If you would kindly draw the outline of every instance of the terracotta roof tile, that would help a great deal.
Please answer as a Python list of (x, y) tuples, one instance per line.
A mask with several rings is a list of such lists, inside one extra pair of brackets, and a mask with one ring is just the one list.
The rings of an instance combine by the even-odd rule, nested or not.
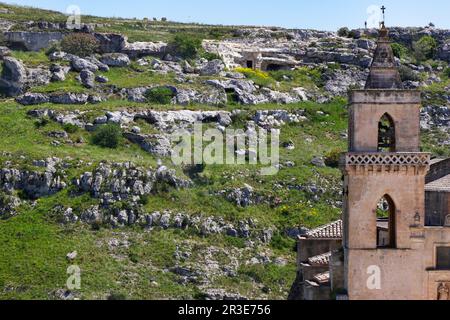
[(450, 174), (441, 178), (426, 184), (425, 189), (427, 191), (447, 192), (450, 192)]
[(343, 228), (342, 224), (343, 226), (342, 220), (339, 220), (328, 224), (309, 231), (309, 232), (306, 233), (305, 237), (307, 238), (318, 239), (338, 239), (342, 238), (343, 234), (342, 230)]
[(324, 254), (315, 256), (308, 259), (308, 263), (313, 266), (325, 266), (329, 265), (331, 256), (331, 252), (329, 252)]
[(313, 280), (317, 282), (319, 284), (326, 284), (330, 282), (330, 273), (328, 270), (327, 272), (318, 274), (314, 276)]

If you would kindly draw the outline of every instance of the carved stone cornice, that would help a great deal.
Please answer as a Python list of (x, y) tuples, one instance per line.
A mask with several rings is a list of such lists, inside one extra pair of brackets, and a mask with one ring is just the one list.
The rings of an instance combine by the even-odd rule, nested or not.
[(431, 157), (429, 153), (372, 153), (347, 153), (342, 156), (340, 165), (341, 169), (344, 173), (356, 175), (376, 175), (380, 174), (415, 175), (424, 175), (429, 171)]

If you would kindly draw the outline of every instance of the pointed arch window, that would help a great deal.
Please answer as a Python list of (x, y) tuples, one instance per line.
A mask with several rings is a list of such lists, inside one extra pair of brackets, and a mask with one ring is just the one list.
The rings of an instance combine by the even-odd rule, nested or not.
[(378, 152), (396, 152), (396, 139), (395, 124), (392, 118), (389, 114), (385, 113), (381, 118), (378, 125)]
[(396, 248), (396, 210), (395, 203), (389, 195), (384, 195), (380, 200), (377, 205), (376, 213), (377, 215), (377, 248)]

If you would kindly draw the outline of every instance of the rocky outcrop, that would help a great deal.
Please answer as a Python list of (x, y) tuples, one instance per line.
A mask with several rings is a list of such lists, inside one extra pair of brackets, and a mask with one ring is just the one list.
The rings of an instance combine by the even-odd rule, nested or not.
[(437, 129), (441, 130), (441, 131), (450, 133), (450, 107), (446, 106), (424, 106), (421, 111), (421, 119), (420, 123), (422, 130), (426, 130)]
[(117, 201), (128, 200), (132, 202), (137, 202), (143, 196), (149, 195), (157, 189), (159, 185), (166, 184), (174, 188), (178, 189), (190, 187), (191, 183), (189, 180), (180, 178), (175, 175), (175, 171), (162, 166), (156, 170), (138, 167), (131, 163), (115, 163), (111, 164), (105, 163), (101, 163), (94, 171), (85, 173), (73, 182), (76, 187), (82, 192), (88, 192), (95, 198), (101, 199), (103, 205), (107, 206)]
[(210, 123), (215, 122), (223, 126), (229, 126), (232, 122), (230, 113), (225, 111), (192, 111), (188, 110), (172, 111), (155, 111), (151, 110), (138, 113), (135, 115), (135, 119), (142, 119), (155, 126), (162, 132), (171, 132), (176, 129), (185, 128), (186, 126), (190, 126), (195, 123)]
[(130, 43), (126, 42), (121, 50), (121, 52), (126, 54), (130, 57), (134, 59), (149, 56), (163, 57), (167, 52), (167, 44), (162, 42), (136, 42)]
[(257, 125), (268, 130), (274, 128), (278, 128), (284, 125), (294, 123), (299, 123), (307, 120), (304, 110), (299, 110), (291, 112), (284, 110), (260, 110), (262, 111), (257, 111), (253, 119), (256, 125)]
[(16, 99), (17, 102), (23, 105), (35, 105), (50, 102), (50, 98), (48, 95), (37, 93), (27, 93), (17, 98)]
[(15, 31), (5, 32), (5, 39), (11, 47), (26, 51), (39, 51), (48, 48), (53, 44), (62, 40), (65, 36), (65, 34), (61, 32), (43, 32)]
[(200, 75), (205, 76), (211, 76), (216, 75), (223, 71), (225, 68), (225, 66), (221, 60), (213, 60), (206, 63), (202, 66), (201, 66), (199, 71)]
[(131, 63), (129, 58), (126, 54), (118, 53), (107, 53), (109, 54), (104, 54), (100, 59), (101, 62), (111, 67), (125, 67), (129, 65)]
[(56, 167), (57, 165), (57, 160), (53, 159), (49, 159), (45, 164), (45, 172), (23, 170), (6, 168), (0, 169), (0, 188), (9, 194), (16, 190), (22, 191), (29, 199), (36, 199), (54, 194), (58, 192), (66, 187), (66, 182), (64, 182), (64, 177), (57, 173)]
[(4, 94), (8, 96), (17, 96), (23, 93), (29, 88), (33, 86), (44, 85), (49, 83), (51, 78), (51, 74), (49, 70), (45, 70), (40, 68), (26, 68), (21, 61), (11, 57), (5, 57), (3, 60), (3, 68), (0, 80), (0, 87)]
[(11, 57), (5, 57), (3, 61), (3, 68), (0, 81), (0, 86), (4, 91), (6, 95), (11, 96), (15, 96), (21, 94), (25, 85), (27, 81), (27, 73), (25, 68), (21, 61)]
[(79, 93), (63, 93), (61, 94), (54, 94), (50, 96), (50, 100), (52, 103), (59, 104), (84, 104), (88, 102), (89, 96), (90, 95)]
[(33, 93), (29, 92), (16, 98), (17, 102), (23, 105), (35, 105), (43, 103), (50, 102), (56, 104), (69, 104), (77, 105), (89, 103), (94, 104), (103, 101), (102, 96), (84, 94), (82, 93), (55, 93), (47, 95), (48, 94)]
[(99, 41), (100, 51), (103, 53), (114, 53), (121, 52), (126, 45), (127, 43), (127, 39), (124, 35), (116, 34), (94, 33), (95, 38)]
[(124, 137), (130, 141), (137, 144), (144, 150), (154, 155), (162, 157), (169, 157), (172, 153), (172, 149), (170, 140), (167, 136), (158, 134), (146, 135), (133, 132), (124, 132)]

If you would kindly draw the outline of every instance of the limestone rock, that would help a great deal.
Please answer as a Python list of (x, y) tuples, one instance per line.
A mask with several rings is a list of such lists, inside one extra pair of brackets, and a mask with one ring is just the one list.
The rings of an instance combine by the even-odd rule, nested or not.
[(80, 72), (83, 70), (88, 70), (92, 72), (96, 72), (98, 71), (98, 67), (94, 64), (85, 59), (78, 57), (76, 57), (76, 56), (72, 58), (71, 63), (72, 69), (74, 69), (76, 71)]
[(221, 60), (216, 59), (208, 62), (200, 69), (200, 74), (203, 76), (209, 76), (216, 75), (223, 71), (225, 68), (225, 66)]
[(83, 86), (87, 88), (93, 88), (95, 84), (94, 85), (95, 78), (95, 74), (89, 70), (87, 69), (85, 69), (80, 72), (80, 80)]
[(17, 102), (23, 105), (35, 105), (49, 102), (50, 100), (49, 96), (44, 94), (38, 93), (27, 93), (17, 98), (16, 99)]
[(127, 66), (131, 63), (129, 58), (126, 54), (116, 53), (109, 53), (103, 55), (100, 60), (103, 63), (111, 67), (123, 67)]

